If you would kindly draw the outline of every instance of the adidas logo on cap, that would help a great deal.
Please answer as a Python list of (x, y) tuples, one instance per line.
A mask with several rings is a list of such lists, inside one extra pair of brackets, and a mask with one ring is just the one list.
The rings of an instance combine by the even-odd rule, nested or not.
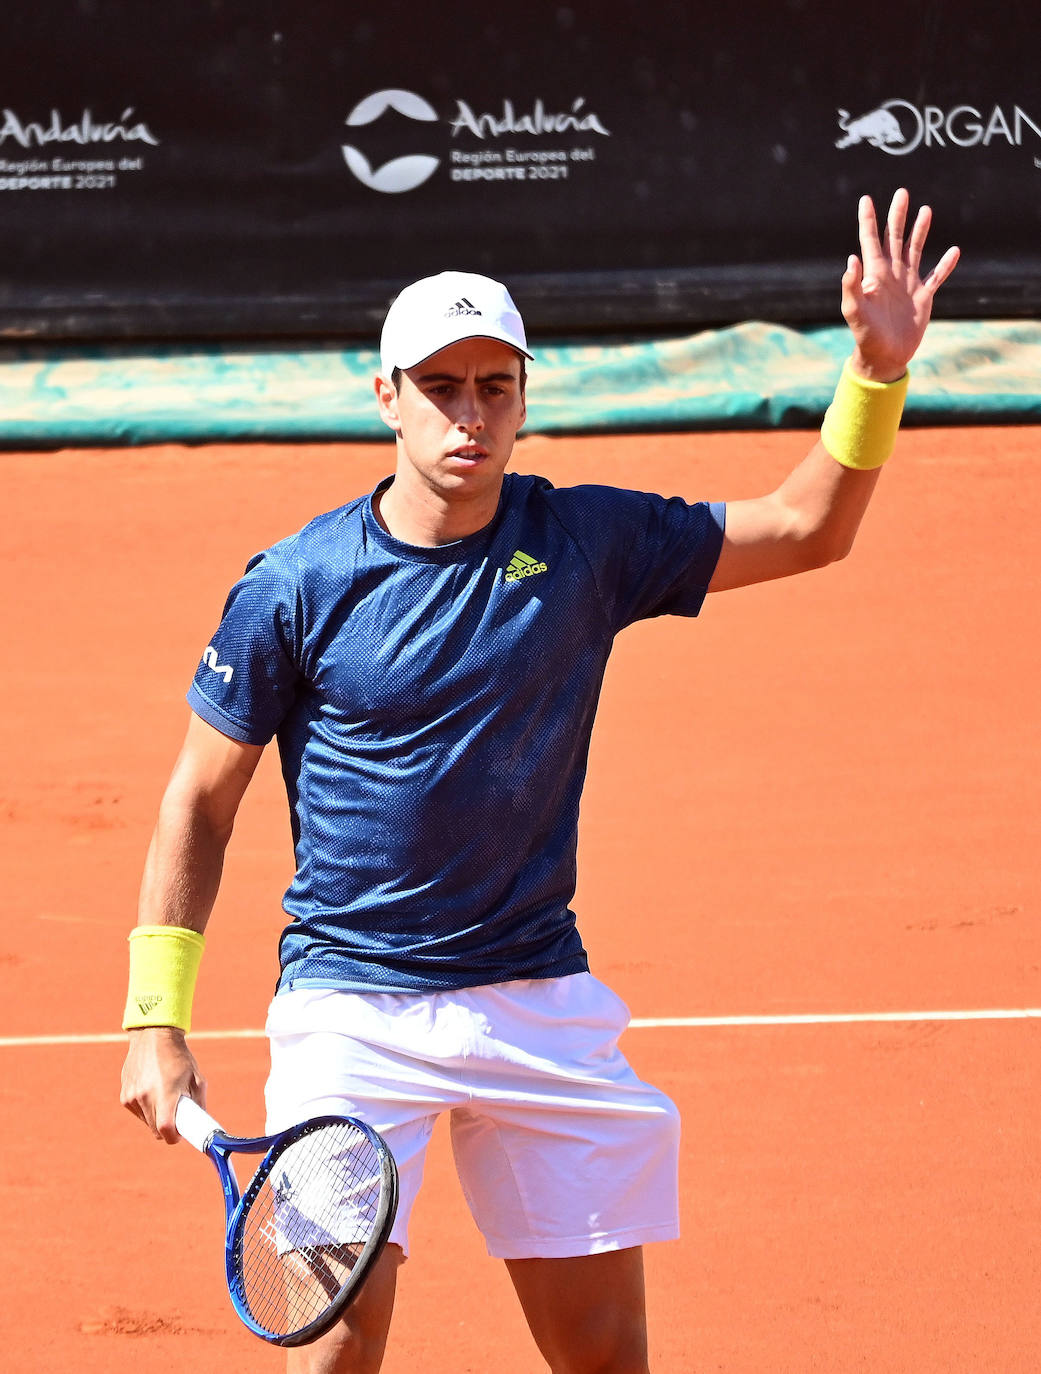
[(455, 303), (446, 313), (445, 318), (453, 318), (461, 316), (480, 316), (482, 313), (471, 301), (464, 297)]

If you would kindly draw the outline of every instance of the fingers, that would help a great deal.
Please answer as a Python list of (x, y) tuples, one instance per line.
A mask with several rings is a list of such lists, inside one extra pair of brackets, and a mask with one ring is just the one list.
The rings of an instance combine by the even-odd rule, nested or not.
[(877, 276), (886, 268), (903, 263), (905, 227), (910, 198), (906, 189), (900, 188), (894, 194), (888, 214), (884, 237), (880, 242), (877, 216), (871, 196), (861, 196), (858, 208), (859, 234), (864, 267), (864, 290), (869, 292), (876, 283)]
[(930, 206), (922, 206), (916, 218), (909, 241), (907, 258), (909, 267), (915, 272), (919, 271), (922, 257), (932, 220), (932, 212)]
[(149, 1092), (130, 1087), (125, 1090), (121, 1097), (121, 1104), (143, 1123), (157, 1141), (165, 1138), (160, 1128), (159, 1121), (160, 1110)]
[(196, 1070), (182, 1087), (178, 1087), (163, 1103), (162, 1110), (156, 1116), (157, 1137), (169, 1144), (175, 1144), (182, 1138), (176, 1124), (176, 1112), (181, 1096), (187, 1096), (205, 1110), (206, 1102), (206, 1082)]
[(882, 258), (882, 249), (879, 238), (877, 219), (874, 205), (870, 196), (861, 196), (858, 206), (859, 239), (865, 274), (873, 272)]
[[(879, 243), (877, 218), (872, 200), (868, 195), (861, 198), (858, 209), (859, 233), (864, 265), (863, 289), (870, 293), (880, 268), (905, 266), (916, 276), (919, 272), (932, 221), (932, 210), (927, 204), (919, 209), (909, 236), (905, 241), (906, 224), (910, 201), (909, 192), (900, 187), (894, 194), (889, 210), (883, 241)], [(960, 256), (959, 250), (954, 247), (947, 251), (923, 283), (931, 293), (936, 291), (954, 269)]]
[[(920, 270), (921, 262), (932, 221), (931, 207), (923, 206), (919, 211), (912, 232), (908, 247), (908, 267), (917, 275)], [(932, 296), (953, 271), (960, 257), (960, 248), (950, 247), (933, 269), (922, 281), (923, 286)]]
[(883, 255), (888, 257), (890, 261), (895, 263), (903, 261), (904, 245), (904, 233), (910, 197), (906, 189), (900, 188), (894, 194), (888, 215), (885, 239), (883, 246)]
[(860, 260), (854, 255), (850, 255), (847, 261), (846, 269), (841, 279), (841, 308), (844, 318), (849, 322), (856, 310), (862, 297), (863, 270)]
[(179, 1142), (180, 1136), (175, 1123), (176, 1107), (181, 1095), (179, 1092), (165, 1098), (156, 1105), (155, 1128), (156, 1138), (162, 1140), (169, 1145)]
[(156, 1124), (156, 1116), (150, 1100), (145, 1095), (124, 1096), (120, 1101), (123, 1106), (143, 1123), (157, 1141), (163, 1138)]
[(147, 1113), (136, 1112), (151, 1130), (155, 1140), (175, 1145), (181, 1138), (176, 1125), (176, 1111), (181, 1096), (188, 1096), (205, 1109), (206, 1088), (205, 1081), (196, 1075), (186, 1083), (149, 1100)]
[(952, 245), (946, 252), (937, 264), (924, 280), (923, 286), (929, 291), (930, 295), (934, 294), (953, 271), (960, 257), (960, 249)]
[(169, 1028), (158, 1027), (133, 1031), (123, 1072), (120, 1099), (123, 1106), (140, 1119), (156, 1139), (172, 1144), (181, 1139), (175, 1123), (176, 1106), (181, 1095), (186, 1094), (205, 1106), (206, 1086), (195, 1061), (184, 1041), (183, 1033)]

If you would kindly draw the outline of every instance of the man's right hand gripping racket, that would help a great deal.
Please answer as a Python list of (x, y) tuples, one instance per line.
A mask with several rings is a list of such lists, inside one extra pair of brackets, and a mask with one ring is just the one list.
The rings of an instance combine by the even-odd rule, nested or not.
[[(214, 1162), (223, 1187), (227, 1225), (225, 1263), (229, 1293), (237, 1314), (250, 1330), (268, 1342), (284, 1346), (303, 1345), (328, 1331), (356, 1296), (387, 1242), (397, 1207), (397, 1171), (387, 1144), (375, 1130), (351, 1117), (319, 1116), (273, 1136), (250, 1138), (228, 1136), (210, 1115), (189, 1098), (180, 1097), (175, 1118), (179, 1133)], [(229, 1157), (237, 1153), (264, 1155), (248, 1186), (241, 1192)]]

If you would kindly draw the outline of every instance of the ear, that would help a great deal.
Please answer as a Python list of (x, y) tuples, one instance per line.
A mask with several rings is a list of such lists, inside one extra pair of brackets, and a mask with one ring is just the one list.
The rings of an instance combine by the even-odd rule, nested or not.
[(374, 381), (374, 386), (381, 420), (399, 436), (401, 432), (401, 424), (398, 412), (398, 401), (396, 389), (390, 380), (377, 374)]

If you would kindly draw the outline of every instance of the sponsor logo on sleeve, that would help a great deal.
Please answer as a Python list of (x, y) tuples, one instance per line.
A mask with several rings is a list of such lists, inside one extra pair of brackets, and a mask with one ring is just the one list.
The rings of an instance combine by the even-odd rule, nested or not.
[(225, 684), (230, 683), (233, 675), (233, 667), (229, 665), (223, 665), (219, 663), (217, 651), (211, 644), (205, 650), (201, 661), (214, 672), (223, 677)]

